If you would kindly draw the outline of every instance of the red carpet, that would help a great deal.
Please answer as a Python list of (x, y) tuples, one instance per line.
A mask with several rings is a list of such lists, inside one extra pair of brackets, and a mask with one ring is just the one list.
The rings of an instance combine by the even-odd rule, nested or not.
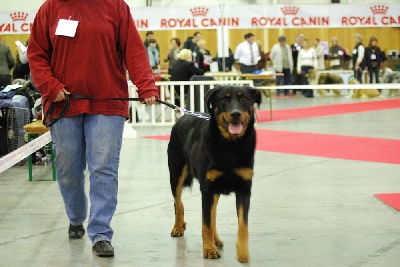
[[(388, 100), (383, 100), (363, 102), (358, 103), (340, 104), (319, 106), (300, 108), (277, 110), (273, 110), (273, 121), (288, 120), (304, 118), (310, 118), (315, 117), (336, 115), (343, 114), (361, 112), (390, 109), (400, 108), (400, 99), (392, 99)], [(270, 117), (269, 110), (263, 110), (258, 112), (258, 122), (266, 122), (270, 121)]]
[(386, 194), (375, 194), (376, 197), (389, 206), (399, 211), (400, 211), (400, 193), (388, 193)]
[[(308, 133), (271, 130), (265, 130), (259, 129), (257, 132), (257, 150), (282, 153), (321, 157), (372, 162), (377, 162), (393, 164), (400, 164), (400, 140), (376, 138), (348, 136), (328, 134)], [(162, 140), (169, 140), (169, 136), (152, 136), (147, 138)]]

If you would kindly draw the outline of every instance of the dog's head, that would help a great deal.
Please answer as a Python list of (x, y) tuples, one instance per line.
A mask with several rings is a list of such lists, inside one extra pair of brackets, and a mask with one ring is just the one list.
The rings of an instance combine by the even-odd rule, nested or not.
[(236, 140), (240, 138), (245, 134), (247, 129), (254, 126), (254, 103), (261, 104), (261, 94), (258, 90), (249, 87), (229, 86), (223, 86), (221, 87), (217, 87), (208, 91), (205, 95), (205, 102), (212, 118), (212, 123), (216, 123), (217, 126), (222, 136), (226, 139), (230, 141)]

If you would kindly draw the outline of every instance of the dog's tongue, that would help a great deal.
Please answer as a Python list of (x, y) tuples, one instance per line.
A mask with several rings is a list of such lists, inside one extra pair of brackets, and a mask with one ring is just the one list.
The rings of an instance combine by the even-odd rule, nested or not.
[(243, 129), (243, 125), (240, 123), (229, 123), (228, 128), (229, 132), (232, 134), (239, 134), (241, 133)]

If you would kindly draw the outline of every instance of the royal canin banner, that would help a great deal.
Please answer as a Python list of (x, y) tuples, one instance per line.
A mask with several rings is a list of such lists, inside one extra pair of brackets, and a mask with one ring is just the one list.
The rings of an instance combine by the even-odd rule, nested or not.
[[(335, 27), (400, 27), (400, 4), (365, 4), (359, 5), (332, 4), (328, 5), (256, 5), (234, 6), (225, 6), (223, 16), (219, 6), (170, 7), (158, 7), (132, 8), (131, 10), (136, 26), (140, 30), (207, 29), (217, 28), (223, 25), (228, 28), (305, 28), (312, 27), (316, 28)], [(0, 12), (0, 34), (21, 34), (30, 32), (36, 11), (16, 11), (12, 12)]]

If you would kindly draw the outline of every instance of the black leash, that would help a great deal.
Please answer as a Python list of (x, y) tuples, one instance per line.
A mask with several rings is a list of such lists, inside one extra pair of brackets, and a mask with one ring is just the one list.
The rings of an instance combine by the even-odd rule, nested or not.
[[(49, 127), (53, 125), (66, 114), (70, 106), (70, 99), (72, 98), (76, 99), (97, 100), (125, 101), (138, 101), (143, 102), (145, 98), (104, 98), (98, 97), (88, 96), (77, 94), (65, 94), (66, 97), (64, 106), (60, 113), (56, 116), (52, 116), (53, 103), (50, 103), (50, 105), (45, 114), (44, 113), (42, 122), (44, 126)], [(202, 119), (209, 120), (210, 116), (205, 115), (188, 110), (184, 108), (179, 107), (173, 104), (157, 99), (156, 100), (157, 103), (165, 105), (177, 111), (183, 112), (197, 117)], [(46, 100), (43, 105), (43, 109), (45, 107), (48, 100)]]

